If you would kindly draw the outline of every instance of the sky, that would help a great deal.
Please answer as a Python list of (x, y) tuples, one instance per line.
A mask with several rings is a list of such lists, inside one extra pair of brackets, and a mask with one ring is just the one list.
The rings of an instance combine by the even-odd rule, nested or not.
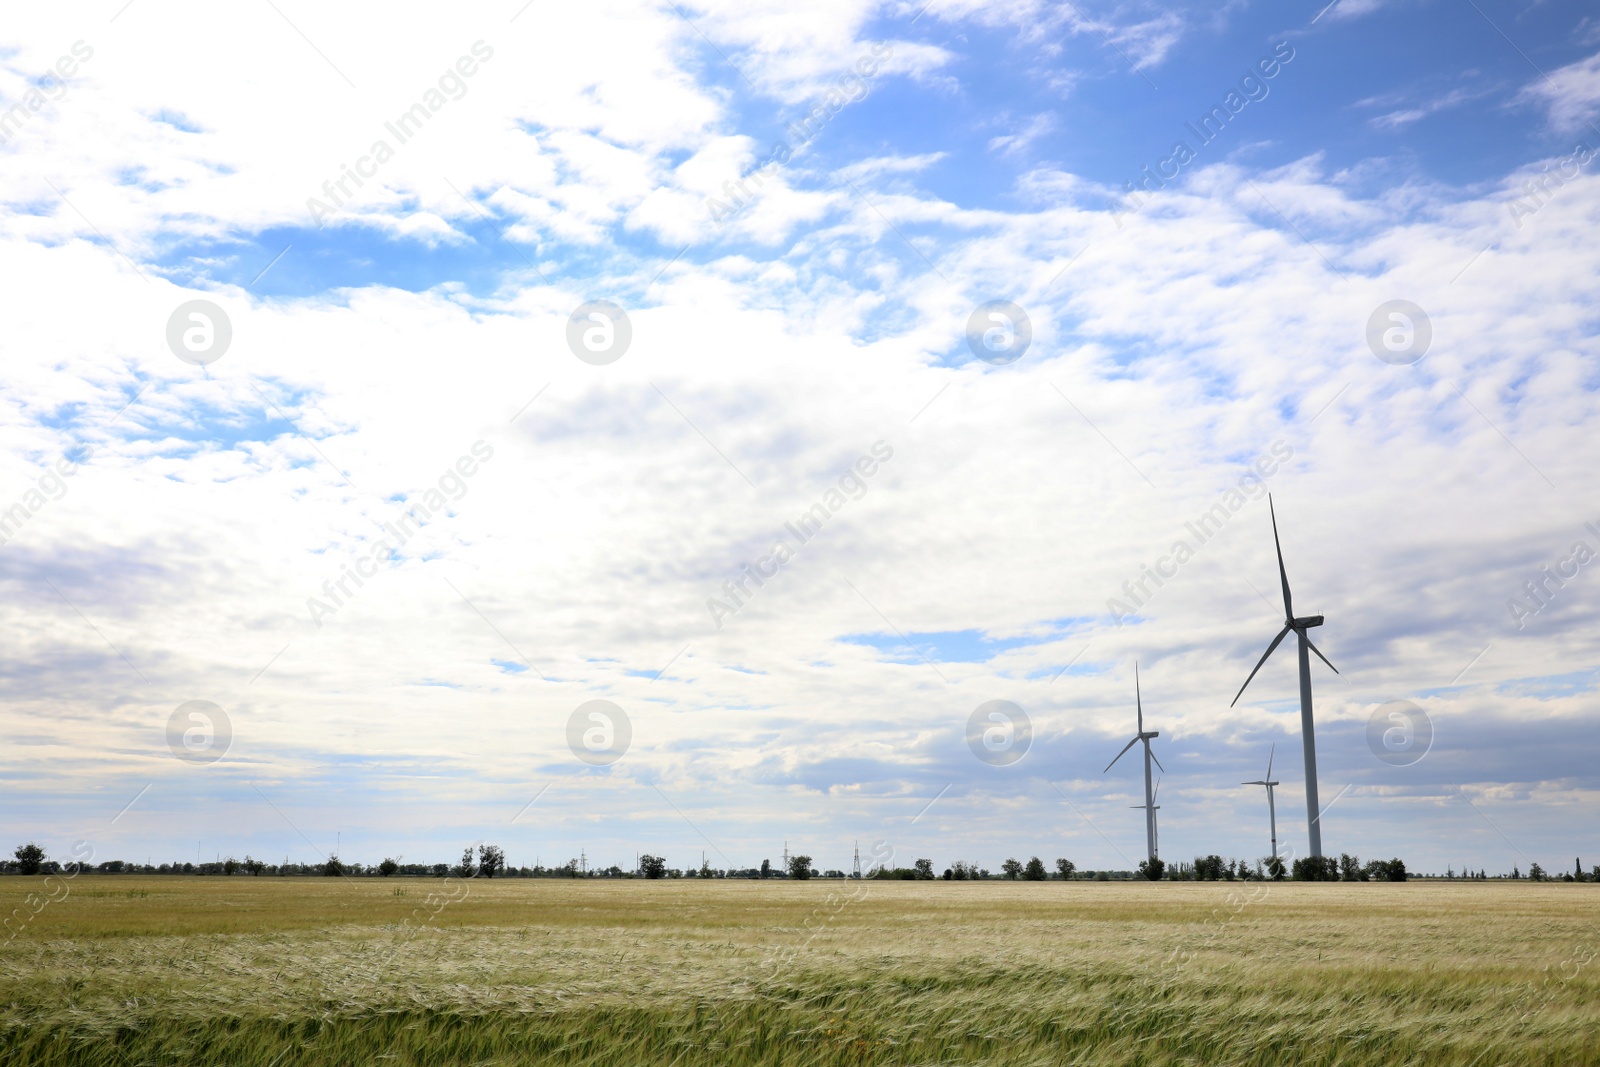
[(417, 5), (115, 1), (14, 9), (0, 29), (0, 713), (1, 842), (145, 863), (237, 857), (447, 862), (474, 841), (501, 845), (511, 863), (622, 865), (649, 851), (676, 867), (746, 868), (802, 852), (821, 870), (863, 865), (1069, 857), (1082, 869), (1131, 870), (1146, 851), (1140, 752), (1105, 768), (1140, 727), (1155, 732), (1161, 857), (1268, 855), (1264, 775), (1271, 757), (1281, 850), (1307, 852), (1306, 770), (1293, 635), (1231, 702), (1284, 621), (1273, 517), (1297, 616), (1324, 615), (1311, 661), (1322, 847), (1430, 871), (1599, 864), (1600, 479), (1594, 472), (1600, 272), (1600, 19), (1583, 3), (1466, 0), (1135, 2), (491, 3), (449, 13)]

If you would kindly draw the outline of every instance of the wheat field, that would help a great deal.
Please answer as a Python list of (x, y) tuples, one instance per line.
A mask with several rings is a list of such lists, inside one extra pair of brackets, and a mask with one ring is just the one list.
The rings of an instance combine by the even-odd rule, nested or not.
[(0, 913), (12, 916), (0, 955), (1, 1064), (45, 1064), (672, 1064), (1573, 1064), (1600, 1063), (1600, 987), (1593, 958), (1600, 947), (1600, 888), (1581, 884), (1010, 883), (192, 878), (79, 875), (45, 896), (43, 878), (0, 878)]

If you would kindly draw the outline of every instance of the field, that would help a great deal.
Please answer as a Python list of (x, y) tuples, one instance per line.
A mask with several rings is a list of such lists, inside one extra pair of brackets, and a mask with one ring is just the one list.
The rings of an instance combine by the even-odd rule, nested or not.
[(84, 876), (56, 884), (54, 901), (42, 905), (43, 878), (0, 878), (0, 910), (20, 933), (0, 948), (0, 1064), (386, 1064), (973, 1064), (1594, 1064), (1600, 1061), (1600, 886), (1531, 884), (996, 883), (295, 879)]

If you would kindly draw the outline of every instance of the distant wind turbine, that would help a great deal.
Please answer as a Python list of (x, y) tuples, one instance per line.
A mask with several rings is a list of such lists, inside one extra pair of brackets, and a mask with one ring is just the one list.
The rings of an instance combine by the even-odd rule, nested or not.
[(1149, 740), (1159, 736), (1159, 731), (1146, 731), (1143, 726), (1142, 715), (1142, 697), (1140, 693), (1138, 678), (1138, 665), (1136, 660), (1136, 699), (1138, 732), (1108, 765), (1102, 773), (1109, 771), (1122, 756), (1137, 743), (1143, 741), (1144, 753), (1144, 774), (1145, 804), (1140, 806), (1146, 813), (1147, 843), (1148, 860), (1155, 861), (1158, 856), (1155, 795), (1152, 786), (1151, 761), (1155, 760), (1155, 765), (1165, 772), (1151, 751)]
[(1323, 625), (1324, 617), (1320, 615), (1296, 618), (1293, 613), (1291, 592), (1286, 574), (1270, 493), (1269, 503), (1285, 610), (1285, 624), (1254, 668), (1233, 701), (1234, 706), (1252, 679), (1291, 630), (1297, 634), (1303, 746), (1306, 784), (1306, 797), (1310, 854), (1319, 859), (1322, 855), (1317, 785), (1312, 695), (1308, 651), (1313, 652), (1337, 674), (1337, 670), (1308, 638), (1307, 629)]
[(1273, 759), (1275, 755), (1275, 742), (1269, 752), (1269, 763), (1264, 781), (1260, 780), (1240, 783), (1246, 785), (1260, 785), (1265, 787), (1269, 806), (1269, 818), (1273, 859), (1276, 860), (1278, 855), (1277, 844), (1273, 788), (1280, 783), (1271, 779)]

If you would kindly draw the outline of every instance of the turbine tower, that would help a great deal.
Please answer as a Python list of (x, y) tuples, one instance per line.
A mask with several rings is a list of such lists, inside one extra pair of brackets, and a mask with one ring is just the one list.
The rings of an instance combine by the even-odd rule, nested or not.
[(1269, 806), (1269, 817), (1272, 851), (1272, 857), (1275, 861), (1278, 855), (1275, 818), (1275, 808), (1273, 788), (1280, 783), (1271, 779), (1273, 759), (1275, 752), (1275, 742), (1269, 752), (1269, 763), (1264, 781), (1260, 780), (1240, 783), (1246, 785), (1260, 785), (1265, 787)]
[(1138, 665), (1136, 660), (1135, 666), (1136, 678), (1136, 700), (1138, 732), (1108, 765), (1102, 773), (1108, 772), (1122, 756), (1137, 743), (1143, 741), (1144, 753), (1144, 780), (1145, 804), (1140, 806), (1146, 813), (1147, 845), (1148, 859), (1154, 861), (1158, 856), (1155, 795), (1152, 786), (1151, 764), (1154, 759), (1156, 766), (1164, 770), (1151, 752), (1150, 740), (1159, 736), (1159, 731), (1146, 731), (1143, 726), (1142, 715), (1142, 697), (1140, 693), (1138, 678)]
[(1230, 706), (1235, 705), (1252, 679), (1291, 630), (1298, 637), (1298, 658), (1309, 843), (1311, 856), (1321, 858), (1320, 812), (1318, 801), (1312, 695), (1308, 651), (1313, 652), (1337, 674), (1337, 670), (1308, 638), (1307, 629), (1323, 625), (1324, 617), (1320, 615), (1301, 617), (1294, 617), (1290, 589), (1286, 574), (1270, 493), (1269, 503), (1285, 610), (1285, 623), (1254, 668)]

